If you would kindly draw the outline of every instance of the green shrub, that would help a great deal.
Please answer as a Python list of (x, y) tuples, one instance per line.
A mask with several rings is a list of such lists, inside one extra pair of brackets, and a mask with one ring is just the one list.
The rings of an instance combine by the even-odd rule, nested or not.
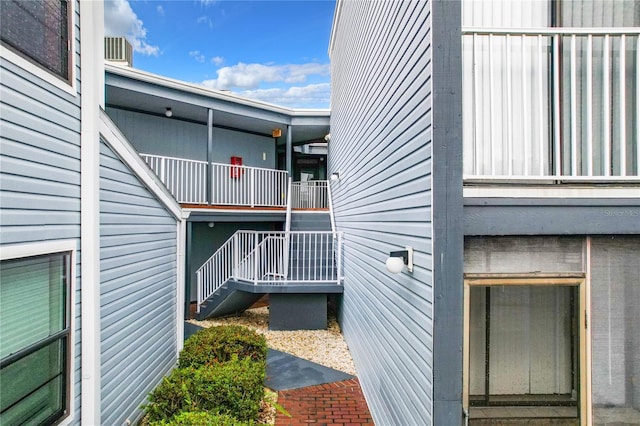
[(156, 422), (152, 422), (149, 426), (249, 426), (254, 425), (254, 422), (242, 422), (231, 416), (200, 411), (201, 412), (182, 412), (173, 417), (169, 420), (165, 420)]
[(249, 356), (252, 360), (262, 362), (266, 361), (267, 347), (265, 337), (250, 329), (240, 326), (230, 325), (232, 326), (220, 326), (203, 329), (191, 336), (186, 342), (180, 355), (178, 364), (179, 368), (190, 367), (197, 367), (222, 363), (229, 361), (234, 354), (241, 359)]
[(264, 395), (265, 362), (255, 362), (249, 358), (239, 359), (234, 355), (229, 362), (221, 364), (208, 365), (198, 368), (189, 367), (175, 369), (149, 396), (149, 403), (143, 407), (150, 423), (170, 419), (175, 415), (183, 411), (204, 411), (231, 415), (241, 421), (249, 421), (256, 420), (260, 409), (260, 403)]

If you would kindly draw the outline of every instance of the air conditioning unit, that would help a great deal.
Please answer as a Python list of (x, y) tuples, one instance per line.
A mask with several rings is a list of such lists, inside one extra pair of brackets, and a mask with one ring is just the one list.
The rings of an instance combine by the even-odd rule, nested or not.
[(133, 50), (131, 44), (123, 37), (105, 37), (104, 42), (105, 60), (109, 61), (125, 63), (132, 68), (133, 65)]

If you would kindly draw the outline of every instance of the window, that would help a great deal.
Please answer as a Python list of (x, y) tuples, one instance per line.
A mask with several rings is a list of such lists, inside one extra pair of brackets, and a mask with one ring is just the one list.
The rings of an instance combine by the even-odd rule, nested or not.
[(19, 424), (46, 425), (55, 423), (68, 415), (70, 396), (70, 309), (72, 258), (71, 252), (63, 252), (0, 261), (0, 370), (0, 424), (12, 425)]
[(70, 81), (69, 52), (70, 43), (69, 12), (68, 0), (43, 0), (37, 1), (27, 0), (3, 0), (0, 26), (1, 30), (1, 41), (7, 46), (33, 61), (66, 81)]
[(633, 0), (521, 0), (463, 0), (463, 55), (464, 173), (473, 176), (547, 177), (551, 176), (596, 177), (627, 177), (640, 175), (640, 135), (637, 113), (640, 103), (637, 77), (640, 72), (638, 51), (640, 16), (640, 2)]

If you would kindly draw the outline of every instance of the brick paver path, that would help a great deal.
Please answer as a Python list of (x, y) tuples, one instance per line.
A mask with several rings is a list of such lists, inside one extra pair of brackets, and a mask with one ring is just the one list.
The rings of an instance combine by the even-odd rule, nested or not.
[(292, 416), (291, 419), (278, 411), (275, 426), (322, 426), (326, 425), (339, 426), (349, 426), (374, 425), (368, 407), (357, 378), (343, 381), (278, 392), (278, 404), (285, 408)]

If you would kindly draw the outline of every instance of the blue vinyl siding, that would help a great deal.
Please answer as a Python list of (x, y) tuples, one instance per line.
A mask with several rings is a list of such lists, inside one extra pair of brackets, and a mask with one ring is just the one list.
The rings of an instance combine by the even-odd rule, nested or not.
[[(77, 240), (74, 314), (75, 318), (74, 341), (75, 359), (71, 362), (72, 379), (74, 383), (74, 424), (80, 424), (81, 396), (81, 330), (80, 205), (80, 97), (59, 89), (48, 81), (44, 81), (3, 57), (0, 60), (0, 223), (2, 227), (0, 242), (3, 246), (71, 239)], [(79, 56), (79, 6), (76, 1), (74, 12), (75, 38), (73, 42), (76, 68), (76, 88), (80, 87)], [(58, 79), (51, 74), (51, 81)]]
[[(433, 249), (431, 216), (432, 196), (432, 173), (431, 6), (430, 2), (376, 2), (342, 1), (333, 27), (331, 139), (329, 149), (330, 172), (340, 172), (340, 180), (331, 184), (337, 228), (345, 233), (344, 267), (345, 285), (341, 315), (343, 331), (351, 350), (370, 409), (377, 425), (430, 424), (432, 420), (433, 388)], [(390, 251), (399, 250), (408, 245), (414, 248), (414, 272), (392, 275), (386, 271), (385, 262)]]
[(148, 393), (174, 365), (176, 360), (176, 276), (177, 232), (176, 220), (147, 189), (107, 145), (101, 142), (100, 169), (100, 183), (101, 317), (102, 423), (111, 425), (122, 424), (128, 419), (133, 421), (141, 415), (139, 408)]

